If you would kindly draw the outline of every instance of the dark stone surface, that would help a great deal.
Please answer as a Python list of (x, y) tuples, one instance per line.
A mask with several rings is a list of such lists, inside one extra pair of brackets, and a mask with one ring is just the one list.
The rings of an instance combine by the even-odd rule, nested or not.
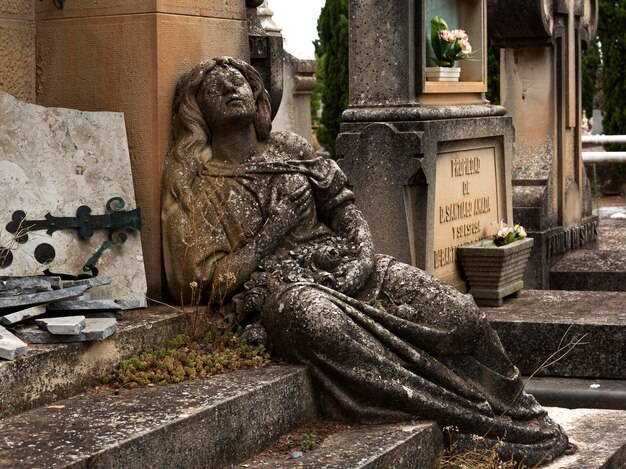
[(306, 453), (300, 458), (295, 459), (254, 457), (237, 467), (293, 469), (297, 468), (354, 469), (409, 469), (434, 467), (435, 461), (443, 449), (442, 432), (435, 422), (363, 426), (339, 432), (327, 437), (320, 447)]
[(579, 250), (568, 254), (550, 269), (550, 288), (554, 290), (582, 290), (605, 291), (626, 291), (626, 250)]
[(235, 372), (198, 381), (140, 389), (79, 396), (0, 421), (0, 467), (50, 467), (100, 468), (125, 467), (140, 468), (222, 468), (227, 464), (244, 460), (262, 449), (280, 435), (303, 423), (316, 417), (317, 413), (309, 376), (302, 367), (272, 367), (258, 370)]
[[(530, 259), (525, 271), (524, 279), (525, 287), (529, 289), (544, 289), (550, 287), (550, 274), (551, 266), (558, 262), (565, 255), (573, 251), (590, 248), (596, 246), (598, 229), (598, 218), (594, 216), (583, 219), (581, 223), (567, 229), (559, 226), (543, 230), (527, 229), (528, 237), (533, 238), (535, 242)], [(535, 214), (531, 218), (542, 218)], [(513, 219), (520, 220), (528, 218), (517, 218)], [(518, 211), (514, 207), (514, 214)]]
[(110, 372), (121, 360), (148, 349), (162, 346), (177, 335), (184, 332), (183, 322), (178, 313), (167, 307), (151, 307), (145, 310), (126, 312), (126, 320), (120, 324), (116, 334), (104, 342), (49, 345), (31, 345), (27, 355), (10, 362), (0, 362), (0, 418), (50, 403), (79, 393), (92, 386), (99, 384), (101, 377)]
[(596, 408), (622, 410), (626, 410), (626, 380), (583, 379), (577, 378), (539, 377), (535, 376), (530, 379), (525, 386), (525, 390), (533, 395), (543, 406), (571, 408)]
[[(536, 372), (541, 376), (618, 379), (626, 379), (626, 309), (626, 292), (590, 292), (526, 290), (517, 298), (506, 300), (501, 308), (482, 308), (499, 336), (504, 347), (513, 362), (523, 374), (530, 375)], [(541, 365), (561, 347), (584, 336), (582, 342), (569, 353), (552, 365), (540, 369)], [(552, 356), (555, 360), (562, 353)]]

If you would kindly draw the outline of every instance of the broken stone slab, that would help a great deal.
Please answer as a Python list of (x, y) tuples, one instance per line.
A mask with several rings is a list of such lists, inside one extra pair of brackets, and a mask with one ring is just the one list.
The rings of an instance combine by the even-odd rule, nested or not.
[(0, 324), (6, 326), (14, 325), (22, 321), (43, 315), (46, 311), (46, 305), (38, 305), (25, 309), (0, 317)]
[(26, 294), (46, 291), (50, 291), (54, 289), (60, 289), (62, 285), (60, 277), (56, 276), (30, 276), (28, 277), (4, 277), (0, 279), (0, 297), (15, 296)]
[(12, 360), (19, 356), (24, 356), (27, 352), (27, 344), (14, 335), (3, 327), (0, 326), (0, 358), (7, 360)]
[[(77, 209), (83, 205), (90, 207), (92, 216), (107, 214), (107, 202), (117, 196), (125, 201), (124, 211), (137, 208), (123, 114), (108, 112), (85, 112), (71, 109), (49, 108), (21, 102), (8, 94), (0, 92), (0, 220), (4, 220), (2, 228), (12, 220), (13, 213), (18, 210), (25, 212), (28, 220), (43, 220), (48, 212), (55, 217), (75, 217)], [(57, 231), (50, 235), (43, 229), (29, 234), (27, 240), (14, 255), (11, 263), (0, 274), (17, 276), (38, 275), (45, 268), (52, 272), (81, 272), (85, 263), (108, 239), (108, 229), (95, 229), (91, 238), (82, 240), (75, 229)], [(102, 275), (110, 275), (114, 280), (111, 284), (90, 292), (94, 299), (133, 297), (145, 302), (146, 281), (140, 232), (128, 229), (126, 243), (108, 248), (95, 266)], [(44, 244), (55, 253), (52, 257), (35, 256), (35, 251)]]
[(130, 310), (135, 309), (144, 308), (147, 306), (142, 304), (139, 300), (133, 299), (120, 299), (118, 300), (114, 300), (121, 308), (123, 310)]
[(112, 280), (110, 276), (98, 276), (84, 279), (72, 280), (65, 280), (62, 282), (63, 288), (70, 288), (80, 286), (85, 286), (92, 287), (110, 285)]
[(87, 318), (113, 318), (119, 321), (124, 319), (124, 315), (123, 310), (119, 309), (119, 310), (98, 311), (80, 310), (65, 310), (47, 311), (39, 317), (42, 318), (49, 318), (63, 316), (69, 317), (70, 316), (84, 316)]
[(82, 285), (69, 288), (65, 288), (45, 292), (35, 293), (11, 297), (0, 298), (0, 312), (4, 311), (13, 312), (20, 309), (21, 307), (25, 307), (73, 298), (81, 297), (90, 286), (86, 285)]
[(47, 312), (66, 311), (110, 311), (121, 310), (122, 306), (113, 300), (71, 300), (67, 301), (61, 301), (50, 304), (47, 308)]
[(54, 335), (35, 326), (27, 326), (15, 330), (15, 334), (23, 340), (27, 342), (38, 344), (55, 343), (82, 342), (86, 341), (103, 340), (115, 333), (117, 326), (117, 321), (112, 318), (85, 318), (85, 328), (77, 335)]
[(85, 328), (86, 324), (86, 320), (85, 316), (70, 316), (68, 317), (42, 318), (36, 320), (36, 325), (40, 327), (42, 330), (46, 330), (54, 335), (79, 335)]

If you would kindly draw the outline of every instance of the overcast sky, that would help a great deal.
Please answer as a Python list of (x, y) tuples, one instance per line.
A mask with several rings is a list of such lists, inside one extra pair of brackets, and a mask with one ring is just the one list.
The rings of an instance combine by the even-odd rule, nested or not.
[(301, 59), (314, 58), (314, 48), (312, 43), (317, 37), (317, 21), (321, 9), (325, 3), (325, 0), (268, 0), (268, 6), (274, 13), (273, 17), (274, 21), (282, 30), (282, 34), (285, 40), (285, 48), (293, 55)]

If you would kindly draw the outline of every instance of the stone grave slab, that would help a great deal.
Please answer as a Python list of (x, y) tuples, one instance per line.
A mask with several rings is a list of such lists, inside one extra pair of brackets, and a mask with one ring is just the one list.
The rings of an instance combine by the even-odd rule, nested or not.
[(16, 329), (15, 334), (24, 341), (37, 344), (56, 343), (81, 342), (99, 340), (103, 340), (115, 333), (117, 326), (117, 321), (113, 318), (89, 318), (85, 320), (85, 328), (77, 335), (54, 335), (35, 326), (28, 326)]
[[(89, 206), (91, 216), (108, 214), (107, 203), (116, 196), (124, 200), (125, 207), (109, 205), (109, 209), (132, 210), (136, 206), (124, 120), (121, 113), (89, 112), (58, 108), (50, 108), (24, 103), (5, 93), (0, 93), (0, 249), (0, 276), (22, 276), (42, 274), (46, 269), (54, 273), (77, 275), (83, 273), (83, 266), (98, 251), (109, 236), (108, 229), (95, 229), (91, 238), (80, 238), (77, 229), (61, 229), (48, 234), (47, 230), (24, 232), (25, 221), (20, 221), (15, 212), (23, 211), (26, 221), (44, 221), (48, 213), (55, 217), (76, 217), (80, 206)], [(146, 280), (139, 231), (126, 229), (127, 239), (125, 243), (106, 249), (96, 264), (99, 273), (111, 276), (113, 280), (110, 286), (88, 293), (95, 299), (137, 299), (145, 306)], [(12, 222), (11, 229), (6, 228)]]
[(626, 411), (599, 409), (579, 409), (547, 408), (549, 415), (563, 427), (567, 433), (571, 442), (577, 446), (577, 451), (571, 455), (563, 455), (541, 468), (546, 469), (617, 469), (626, 467)]
[(43, 330), (45, 330), (54, 335), (79, 335), (84, 329), (86, 325), (86, 320), (85, 316), (71, 316), (67, 317), (44, 318), (36, 320), (36, 324)]
[(523, 290), (519, 297), (505, 300), (503, 306), (498, 308), (481, 308), (498, 334), (503, 345), (513, 363), (526, 375), (532, 375), (585, 378), (626, 379), (626, 346), (626, 310), (626, 292), (605, 292), (550, 290)]
[(27, 344), (14, 335), (3, 327), (0, 325), (0, 358), (4, 359), (11, 360), (19, 356), (24, 356), (27, 352)]

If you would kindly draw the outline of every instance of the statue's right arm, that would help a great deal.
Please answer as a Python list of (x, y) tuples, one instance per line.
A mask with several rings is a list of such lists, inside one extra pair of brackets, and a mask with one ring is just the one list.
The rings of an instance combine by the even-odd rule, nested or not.
[(309, 186), (303, 186), (289, 194), (279, 196), (277, 188), (272, 188), (269, 213), (266, 221), (260, 231), (247, 244), (231, 253), (219, 261), (212, 277), (211, 286), (214, 293), (210, 297), (223, 299), (228, 298), (242, 289), (243, 285), (257, 268), (263, 259), (273, 253), (290, 230), (298, 224), (312, 202), (312, 193)]

